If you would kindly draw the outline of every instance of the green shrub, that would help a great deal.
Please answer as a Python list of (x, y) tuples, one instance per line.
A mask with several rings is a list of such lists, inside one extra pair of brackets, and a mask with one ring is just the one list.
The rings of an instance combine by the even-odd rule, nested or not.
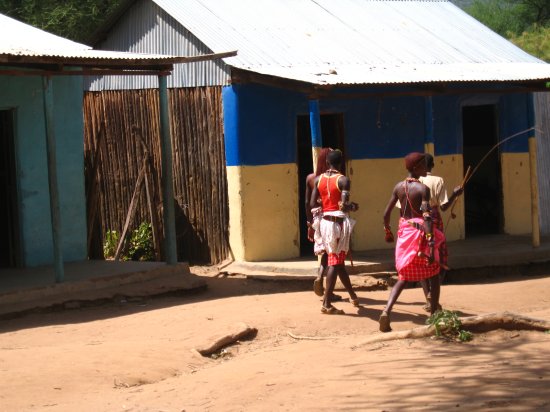
[(117, 246), (119, 242), (119, 237), (120, 237), (118, 232), (114, 230), (110, 230), (106, 232), (105, 240), (103, 246), (104, 258), (111, 258), (115, 256)]
[(133, 231), (130, 240), (128, 255), (128, 259), (133, 260), (146, 261), (150, 261), (154, 260), (154, 250), (152, 230), (151, 224), (147, 222), (142, 222), (138, 228)]

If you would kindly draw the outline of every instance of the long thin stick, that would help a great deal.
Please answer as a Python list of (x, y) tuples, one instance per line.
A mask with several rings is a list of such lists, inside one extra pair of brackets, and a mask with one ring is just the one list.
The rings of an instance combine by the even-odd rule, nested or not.
[[(468, 183), (471, 178), (476, 172), (484, 161), (488, 158), (491, 153), (501, 145), (506, 142), (514, 138), (531, 131), (536, 129), (535, 127), (531, 127), (507, 137), (494, 145), (491, 148), (477, 164), (469, 175), (466, 174), (461, 187), (463, 188)], [(451, 214), (450, 219), (453, 215), (452, 211), (455, 203), (453, 203), (453, 207), (451, 209)], [(447, 224), (450, 222), (448, 218)]]
[(476, 172), (484, 161), (485, 161), (494, 150), (504, 143), (511, 139), (519, 136), (530, 131), (535, 130), (535, 127), (531, 127), (531, 128), (521, 131), (502, 140), (493, 146), (484, 156), (478, 163), (473, 170), (469, 177), (465, 182), (466, 185), (471, 178)]
[[(460, 185), (460, 188), (463, 189), (465, 185), (471, 174), (471, 166), (468, 166), (467, 170), (464, 176), (463, 180)], [(450, 212), (450, 218), (454, 219), (456, 216), (453, 212), (458, 199), (458, 198), (455, 197), (452, 204)], [(449, 219), (448, 218), (447, 225), (449, 221)]]

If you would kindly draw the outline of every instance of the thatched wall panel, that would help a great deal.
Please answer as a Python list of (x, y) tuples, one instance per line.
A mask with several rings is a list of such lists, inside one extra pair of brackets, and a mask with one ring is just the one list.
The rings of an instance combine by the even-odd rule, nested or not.
[[(157, 231), (159, 238), (163, 239), (161, 181), (161, 166), (158, 92), (154, 90), (87, 92), (84, 97), (85, 119), (85, 159), (88, 209), (89, 251), (91, 257), (99, 257), (101, 253), (101, 244), (108, 230), (122, 231), (140, 169), (147, 156), (148, 160), (147, 174), (151, 187), (151, 199), (159, 227)], [(178, 245), (178, 259), (198, 263), (218, 263), (227, 257), (229, 251), (228, 240), (228, 204), (222, 120), (221, 87), (216, 87), (169, 89), (169, 97), (173, 154), (174, 193), (176, 209), (176, 233)], [(136, 228), (143, 221), (152, 221), (147, 205), (146, 191), (144, 186), (140, 193), (131, 229)]]

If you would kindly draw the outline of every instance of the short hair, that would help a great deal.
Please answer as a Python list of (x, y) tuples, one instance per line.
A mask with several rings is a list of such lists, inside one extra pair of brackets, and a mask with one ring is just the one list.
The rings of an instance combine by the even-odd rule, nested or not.
[(343, 155), (341, 151), (337, 149), (330, 151), (327, 156), (327, 162), (331, 165), (335, 166), (337, 165), (341, 165), (343, 157)]
[(328, 148), (322, 148), (319, 152), (318, 158), (317, 159), (317, 163), (315, 171), (315, 175), (318, 176), (322, 174), (328, 170), (327, 157), (327, 155), (334, 149)]
[(434, 161), (434, 156), (429, 153), (427, 153), (425, 154), (426, 164), (429, 170), (435, 166)]
[(424, 153), (416, 152), (412, 152), (405, 156), (405, 165), (406, 169), (410, 172), (414, 172), (413, 171), (417, 165), (421, 163), (426, 161), (426, 154)]

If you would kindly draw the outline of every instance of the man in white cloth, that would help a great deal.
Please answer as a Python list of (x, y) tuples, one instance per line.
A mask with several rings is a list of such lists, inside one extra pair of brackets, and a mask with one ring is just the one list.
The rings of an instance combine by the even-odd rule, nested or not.
[(315, 232), (314, 239), (314, 253), (319, 254), (326, 253), (328, 257), (326, 279), (326, 285), (321, 312), (325, 314), (344, 314), (344, 311), (332, 306), (332, 297), (337, 277), (339, 277), (350, 296), (350, 302), (355, 306), (359, 306), (359, 300), (352, 287), (350, 279), (345, 267), (345, 259), (349, 250), (350, 239), (355, 221), (349, 217), (349, 211), (354, 211), (358, 209), (358, 205), (350, 201), (350, 179), (341, 173), (342, 151), (334, 150), (327, 155), (328, 170), (316, 178), (314, 182), (314, 187), (310, 203), (312, 209), (317, 208), (319, 199), (322, 206), (322, 218), (313, 222)]

